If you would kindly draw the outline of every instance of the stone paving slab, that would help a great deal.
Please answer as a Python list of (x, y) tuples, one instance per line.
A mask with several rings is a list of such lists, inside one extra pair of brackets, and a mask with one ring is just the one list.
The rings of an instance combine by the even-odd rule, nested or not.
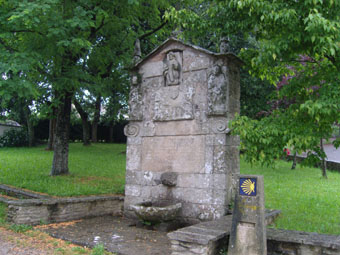
[(35, 227), (49, 234), (54, 237), (62, 239), (82, 246), (93, 247), (97, 244), (102, 243), (108, 251), (123, 255), (167, 255), (171, 254), (170, 247), (170, 243), (165, 232), (154, 231), (138, 228), (134, 226), (134, 222), (125, 218), (117, 216), (105, 216), (101, 217), (91, 218), (72, 222), (46, 225)]

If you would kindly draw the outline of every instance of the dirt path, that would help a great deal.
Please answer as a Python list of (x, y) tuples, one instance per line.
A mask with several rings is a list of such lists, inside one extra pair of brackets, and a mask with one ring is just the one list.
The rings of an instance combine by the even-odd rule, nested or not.
[(33, 255), (52, 254), (51, 252), (41, 247), (37, 246), (37, 244), (30, 239), (33, 239), (22, 234), (15, 233), (11, 231), (7, 230), (3, 228), (0, 228), (0, 255)]
[(170, 242), (165, 232), (155, 231), (138, 228), (135, 226), (134, 221), (122, 217), (106, 216), (91, 218), (71, 222), (37, 226), (36, 228), (58, 238), (86, 246), (92, 247), (100, 243), (109, 251), (115, 253), (123, 255), (167, 255), (171, 254), (170, 246)]
[(71, 244), (59, 239), (53, 238), (47, 234), (37, 230), (33, 230), (22, 233), (17, 233), (7, 229), (0, 227), (0, 255), (81, 255), (79, 254), (87, 255), (91, 255), (91, 250), (77, 245)]

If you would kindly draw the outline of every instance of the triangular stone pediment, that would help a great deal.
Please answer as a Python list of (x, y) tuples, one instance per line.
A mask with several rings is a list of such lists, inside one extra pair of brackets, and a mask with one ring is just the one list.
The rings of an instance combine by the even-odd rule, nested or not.
[(157, 47), (155, 49), (142, 59), (137, 62), (134, 66), (133, 69), (137, 69), (144, 63), (154, 56), (160, 53), (163, 49), (168, 47), (169, 45), (173, 44), (177, 45), (178, 48), (184, 50), (186, 46), (187, 47), (204, 54), (211, 55), (218, 57), (228, 58), (238, 65), (241, 66), (243, 65), (243, 61), (236, 56), (235, 54), (231, 53), (216, 53), (192, 44), (183, 42), (182, 40), (177, 39), (173, 37), (170, 37)]

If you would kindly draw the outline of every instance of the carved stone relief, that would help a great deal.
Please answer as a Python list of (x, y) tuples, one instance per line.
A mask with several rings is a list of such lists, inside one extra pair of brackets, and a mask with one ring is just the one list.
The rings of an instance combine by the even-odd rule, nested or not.
[(130, 92), (129, 97), (129, 120), (142, 120), (143, 118), (143, 110), (142, 106), (143, 106), (142, 94), (139, 88), (137, 87), (133, 87)]
[(193, 119), (194, 117), (193, 104), (194, 86), (186, 86), (182, 87), (174, 86), (169, 87), (165, 87), (161, 88), (155, 93), (154, 102), (154, 115), (153, 119), (157, 121), (182, 120), (187, 119)]
[(139, 126), (135, 124), (129, 124), (125, 126), (124, 129), (124, 134), (127, 136), (137, 136), (139, 134), (139, 130), (140, 130)]
[(227, 133), (227, 135), (230, 131), (229, 127), (228, 129), (228, 124), (227, 120), (216, 120), (213, 124), (213, 132), (218, 133)]
[(146, 121), (144, 124), (143, 130), (143, 134), (141, 135), (146, 136), (154, 136), (155, 132), (155, 126), (153, 122), (151, 121)]
[(227, 101), (228, 83), (227, 74), (228, 72), (227, 67), (220, 64), (214, 64), (213, 67), (208, 70), (208, 115), (227, 115)]
[(163, 70), (164, 82), (165, 86), (169, 86), (178, 85), (181, 83), (182, 75), (182, 57), (181, 52), (170, 51), (166, 56), (164, 60), (163, 61), (164, 65)]

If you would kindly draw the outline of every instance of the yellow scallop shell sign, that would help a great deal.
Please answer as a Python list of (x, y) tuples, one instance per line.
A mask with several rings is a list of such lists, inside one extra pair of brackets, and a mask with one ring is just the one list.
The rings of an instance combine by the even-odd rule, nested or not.
[(256, 196), (256, 178), (240, 178), (240, 195), (252, 196)]

